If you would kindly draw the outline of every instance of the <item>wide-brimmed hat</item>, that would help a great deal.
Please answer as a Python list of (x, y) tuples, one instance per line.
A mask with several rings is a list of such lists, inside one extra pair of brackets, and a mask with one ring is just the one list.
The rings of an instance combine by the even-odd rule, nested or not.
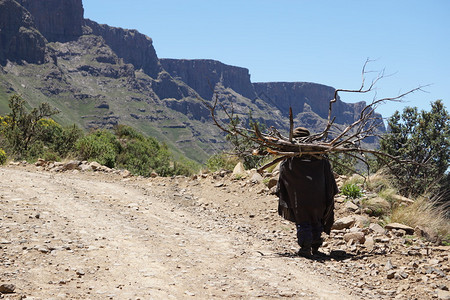
[(293, 132), (293, 136), (294, 138), (305, 137), (309, 136), (310, 134), (309, 130), (303, 127), (296, 127)]

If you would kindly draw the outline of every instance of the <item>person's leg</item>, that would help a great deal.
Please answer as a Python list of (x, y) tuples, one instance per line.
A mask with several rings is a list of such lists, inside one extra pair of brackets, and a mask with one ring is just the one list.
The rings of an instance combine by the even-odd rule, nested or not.
[(311, 256), (311, 247), (313, 239), (312, 232), (312, 227), (310, 223), (301, 223), (296, 225), (297, 229), (297, 237), (299, 246), (301, 247), (298, 253), (301, 256)]
[(315, 223), (317, 224), (312, 224), (311, 228), (312, 240), (311, 246), (312, 250), (312, 254), (319, 254), (318, 248), (322, 245), (323, 241), (323, 240), (321, 237), (321, 235), (323, 231), (323, 227), (321, 223)]

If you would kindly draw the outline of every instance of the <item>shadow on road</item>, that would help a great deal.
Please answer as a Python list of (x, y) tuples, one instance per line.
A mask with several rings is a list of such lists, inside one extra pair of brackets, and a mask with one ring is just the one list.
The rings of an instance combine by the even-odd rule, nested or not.
[(311, 257), (305, 257), (301, 256), (296, 252), (294, 252), (276, 253), (276, 256), (280, 257), (297, 258), (301, 257), (307, 259), (320, 262), (331, 261), (331, 260), (338, 261), (343, 261), (349, 259), (354, 260), (358, 260), (362, 259), (366, 257), (374, 256), (374, 254), (368, 253), (361, 254), (357, 254), (347, 253), (346, 251), (342, 250), (333, 250), (328, 254), (321, 252), (320, 253), (316, 255), (312, 255)]

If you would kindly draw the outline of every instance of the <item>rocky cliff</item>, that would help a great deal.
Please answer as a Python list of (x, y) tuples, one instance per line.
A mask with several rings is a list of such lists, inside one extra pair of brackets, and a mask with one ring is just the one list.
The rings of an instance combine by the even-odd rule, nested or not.
[(256, 94), (250, 80), (249, 69), (227, 65), (215, 60), (210, 60), (164, 59), (159, 59), (164, 69), (170, 73), (172, 77), (177, 78), (184, 82), (195, 90), (205, 99), (210, 100), (213, 96), (216, 85), (220, 83), (225, 88), (230, 88), (248, 99), (256, 99)]
[[(85, 128), (110, 128), (117, 124), (126, 124), (164, 141), (178, 152), (198, 161), (202, 161), (210, 155), (227, 147), (223, 132), (213, 125), (209, 111), (201, 100), (211, 101), (217, 95), (223, 106), (233, 111), (244, 122), (251, 112), (253, 118), (268, 126), (273, 126), (285, 133), (289, 130), (288, 108), (293, 107), (295, 126), (308, 126), (313, 133), (324, 129), (328, 112), (328, 104), (334, 93), (334, 88), (318, 84), (297, 82), (273, 83), (251, 83), (249, 69), (224, 64), (214, 60), (158, 59), (151, 38), (134, 30), (130, 30), (103, 25), (83, 18), (82, 0), (0, 0), (0, 115), (8, 111), (8, 98), (11, 93), (19, 93), (34, 107), (45, 101), (59, 109), (62, 113), (56, 117), (57, 121), (67, 125), (75, 123)], [(365, 104), (361, 102), (354, 104), (345, 103), (338, 99), (332, 108), (337, 123), (343, 125), (354, 121)], [(229, 117), (222, 112), (217, 118), (227, 122)]]
[(46, 38), (50, 42), (65, 42), (75, 40), (82, 35), (83, 18), (84, 12), (82, 4), (82, 0), (17, 0), (17, 2), (27, 9), (32, 15), (37, 28)]
[(132, 64), (137, 69), (142, 69), (147, 74), (153, 78), (157, 78), (162, 69), (152, 43), (152, 39), (145, 35), (135, 30), (128, 30), (97, 23), (88, 19), (85, 19), (85, 25), (91, 29), (91, 32), (87, 31), (86, 33), (91, 33), (95, 35), (103, 37), (106, 42), (113, 51), (120, 57), (124, 59), (124, 62)]
[[(305, 82), (269, 82), (267, 83), (253, 83), (258, 97), (275, 106), (281, 112), (284, 117), (288, 117), (290, 106), (295, 114), (312, 111), (322, 118), (328, 118), (329, 106), (329, 101), (334, 98), (334, 94), (335, 88), (320, 84)], [(351, 104), (342, 102), (338, 97), (332, 108), (333, 116), (336, 116), (336, 122), (340, 124), (347, 124), (353, 122), (366, 103), (362, 102)]]
[(44, 63), (46, 47), (46, 40), (36, 28), (32, 17), (29, 12), (16, 2), (11, 0), (0, 0), (0, 64), (4, 65), (7, 60), (14, 62), (20, 63), (23, 61), (30, 63)]

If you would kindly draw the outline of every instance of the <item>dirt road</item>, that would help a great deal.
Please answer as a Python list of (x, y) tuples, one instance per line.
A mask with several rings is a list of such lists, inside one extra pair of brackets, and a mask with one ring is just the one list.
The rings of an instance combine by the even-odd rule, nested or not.
[[(310, 299), (353, 299), (350, 291), (314, 271), (314, 267), (303, 258), (284, 256), (277, 253), (274, 241), (265, 240), (248, 228), (249, 222), (230, 211), (226, 211), (226, 207), (237, 209), (246, 202), (243, 194), (211, 188), (204, 188), (200, 183), (183, 179), (164, 179), (124, 178), (119, 175), (74, 172), (56, 173), (38, 171), (33, 166), (27, 167), (0, 167), (0, 251), (1, 255), (0, 284), (14, 284), (15, 293), (3, 297), (34, 299), (206, 299), (227, 298), (258, 299), (279, 298)], [(228, 202), (229, 206), (214, 208), (215, 200)], [(249, 216), (257, 222), (258, 217)]]

